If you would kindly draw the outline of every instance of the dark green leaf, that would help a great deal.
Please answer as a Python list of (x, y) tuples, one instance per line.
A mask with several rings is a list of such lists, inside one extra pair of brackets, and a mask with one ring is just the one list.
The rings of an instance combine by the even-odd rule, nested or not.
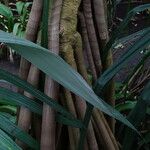
[(20, 150), (22, 149), (18, 146), (17, 145), (7, 134), (0, 129), (0, 150)]
[(121, 112), (123, 111), (127, 111), (128, 109), (128, 111), (134, 108), (136, 104), (136, 101), (125, 101), (125, 103), (122, 103), (115, 106), (116, 109)]
[(25, 3), (21, 1), (20, 1), (16, 3), (16, 7), (19, 15), (21, 15), (24, 7)]
[(11, 102), (16, 103), (16, 105), (23, 106), (28, 108), (32, 111), (36, 113), (41, 115), (42, 113), (42, 106), (33, 100), (30, 99), (25, 96), (22, 95), (18, 93), (16, 93), (4, 88), (0, 88), (0, 98), (2, 98), (6, 100), (8, 100), (8, 103), (9, 101), (11, 105)]
[[(133, 125), (138, 128), (141, 122), (145, 117), (147, 108), (148, 108), (149, 105), (150, 107), (150, 81), (144, 89), (135, 107), (131, 112), (128, 117), (128, 118)], [(136, 133), (131, 130), (132, 129), (126, 128), (125, 135), (123, 143), (123, 150), (132, 150), (134, 145), (133, 145), (135, 140), (137, 137)]]
[(134, 8), (130, 11), (129, 12), (126, 17), (116, 30), (112, 33), (112, 36), (109, 41), (106, 45), (103, 51), (104, 56), (103, 57), (104, 61), (105, 60), (108, 54), (108, 52), (112, 46), (115, 42), (116, 39), (119, 38), (119, 37), (124, 29), (125, 29), (125, 26), (126, 28), (128, 24), (131, 19), (136, 13), (141, 12), (149, 8), (150, 8), (150, 4), (143, 4), (145, 5), (141, 5)]
[(97, 97), (97, 96), (94, 92), (82, 77), (74, 70), (62, 59), (57, 55), (40, 46), (26, 40), (18, 38), (7, 33), (1, 31), (0, 34), (0, 41), (5, 43), (9, 46), (15, 50), (22, 56), (32, 63), (48, 75), (53, 79), (59, 83), (79, 96), (80, 96), (85, 100), (97, 108), (109, 115), (119, 120), (128, 126), (135, 130), (136, 130), (129, 121), (125, 118), (117, 111), (105, 102), (102, 99)]
[(8, 105), (4, 105), (0, 106), (0, 112), (5, 112), (10, 114), (14, 114), (15, 116), (16, 112), (16, 107)]
[(59, 114), (56, 115), (56, 120), (57, 122), (65, 125), (74, 127), (79, 128), (84, 128), (84, 126), (82, 122), (76, 119), (72, 119), (70, 117), (69, 119)]
[(30, 136), (25, 132), (18, 127), (8, 119), (1, 113), (0, 114), (0, 128), (7, 133), (12, 136), (18, 139), (26, 144), (32, 148), (36, 150), (39, 150), (39, 145), (37, 141), (36, 141)]
[(146, 144), (150, 143), (150, 132), (149, 132), (144, 136), (144, 140), (143, 138), (139, 143), (140, 148), (141, 147), (145, 144)]
[(9, 82), (19, 87), (24, 89), (26, 91), (33, 95), (34, 97), (38, 99), (42, 102), (44, 102), (51, 106), (51, 107), (55, 109), (59, 112), (68, 117), (71, 118), (73, 117), (69, 112), (56, 102), (56, 100), (54, 100), (44, 94), (40, 91), (33, 87), (32, 85), (25, 81), (14, 75), (9, 73), (10, 72), (3, 71), (5, 70), (0, 69), (0, 78), (4, 79)]
[(10, 8), (6, 6), (1, 3), (0, 4), (0, 14), (5, 17), (7, 18), (5, 19), (9, 19), (8, 20), (13, 18), (13, 14)]
[(14, 35), (18, 35), (19, 28), (21, 24), (19, 23), (15, 23), (13, 27), (13, 33)]
[(146, 28), (142, 30), (136, 32), (130, 35), (124, 37), (116, 40), (114, 44), (112, 45), (112, 49), (113, 48), (119, 44), (122, 43), (120, 44), (125, 44), (131, 41), (131, 40), (134, 41), (138, 39), (139, 37), (143, 36), (146, 32), (150, 30), (150, 27)]
[(117, 61), (108, 69), (107, 69), (97, 81), (97, 83), (95, 87), (97, 91), (101, 91), (108, 82), (117, 74), (126, 63), (132, 59), (135, 55), (136, 54), (148, 46), (149, 46), (150, 42), (150, 28), (138, 41), (133, 44), (135, 45), (130, 46), (130, 48), (117, 60), (119, 61)]

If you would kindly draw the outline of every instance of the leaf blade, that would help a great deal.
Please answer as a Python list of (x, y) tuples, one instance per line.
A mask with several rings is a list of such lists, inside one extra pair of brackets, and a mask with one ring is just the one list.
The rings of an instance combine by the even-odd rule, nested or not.
[[(40, 69), (48, 75), (53, 79), (68, 89), (76, 94), (81, 97), (88, 102), (98, 108), (105, 113), (117, 119), (122, 122), (136, 131), (136, 130), (132, 124), (117, 111), (105, 102), (100, 98), (98, 98), (96, 94), (94, 92), (82, 77), (66, 63), (63, 59), (51, 52), (50, 52), (42, 47), (26, 40), (15, 37), (7, 33), (1, 31), (0, 34), (0, 41), (5, 43), (15, 50), (21, 55)], [(38, 60), (43, 60), (41, 61)]]

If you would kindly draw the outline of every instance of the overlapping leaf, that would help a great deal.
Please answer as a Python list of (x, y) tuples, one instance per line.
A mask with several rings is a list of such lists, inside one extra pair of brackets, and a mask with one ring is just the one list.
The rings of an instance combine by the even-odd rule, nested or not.
[(13, 16), (13, 14), (10, 8), (6, 6), (1, 3), (0, 4), (0, 14), (7, 18), (7, 19), (11, 19)]
[(7, 134), (0, 129), (0, 149), (3, 150), (20, 150), (22, 149), (18, 146), (17, 145)]
[(106, 45), (103, 51), (103, 57), (104, 57), (103, 59), (105, 60), (107, 56), (108, 52), (112, 46), (115, 42), (116, 39), (120, 37), (120, 35), (124, 29), (125, 29), (132, 18), (132, 17), (136, 15), (136, 13), (141, 12), (145, 10), (150, 8), (150, 4), (143, 4), (145, 5), (141, 5), (134, 8), (130, 11), (128, 13), (126, 17), (116, 30), (112, 33), (112, 35), (110, 39)]
[(42, 106), (36, 102), (32, 100), (29, 99), (29, 98), (18, 93), (16, 93), (4, 88), (0, 88), (0, 98), (2, 98), (9, 101), (7, 102), (10, 102), (10, 105), (12, 101), (13, 102), (20, 106), (23, 106), (29, 108), (31, 111), (36, 113), (40, 115), (42, 114)]
[(99, 99), (90, 87), (82, 77), (65, 62), (65, 61), (55, 54), (40, 46), (26, 40), (15, 37), (9, 34), (2, 31), (0, 33), (0, 41), (5, 43), (9, 46), (15, 50), (22, 56), (32, 63), (48, 75), (53, 79), (68, 89), (84, 99), (91, 104), (102, 111), (111, 116), (119, 120), (128, 126), (135, 130), (136, 130), (130, 122), (122, 116), (119, 112), (114, 109), (100, 98)]
[(39, 145), (37, 141), (36, 141), (29, 135), (24, 131), (19, 128), (13, 123), (2, 114), (4, 113), (0, 113), (0, 128), (10, 135), (16, 138), (25, 143), (32, 148), (36, 150), (40, 149), (39, 148)]
[[(149, 82), (144, 89), (135, 107), (131, 112), (128, 117), (129, 120), (133, 123), (135, 127), (139, 127), (140, 124), (143, 120), (146, 114), (146, 109), (147, 111), (148, 106), (150, 106), (150, 82)], [(131, 130), (128, 128), (127, 127), (125, 134), (123, 145), (123, 150), (132, 150), (134, 145), (133, 144), (136, 137), (136, 133)]]
[(110, 80), (121, 70), (124, 65), (128, 62), (139, 52), (145, 48), (147, 48), (149, 46), (150, 42), (150, 28), (139, 40), (134, 43), (134, 45), (130, 46), (130, 48), (123, 54), (122, 55), (109, 69), (107, 69), (97, 81), (97, 83), (95, 87), (95, 89), (100, 90), (102, 90), (104, 87), (108, 82)]

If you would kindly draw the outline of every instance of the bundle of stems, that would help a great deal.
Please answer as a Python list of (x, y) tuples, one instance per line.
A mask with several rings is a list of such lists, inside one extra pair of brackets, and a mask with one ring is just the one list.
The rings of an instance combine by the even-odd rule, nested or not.
[[(36, 43), (39, 35), (40, 25), (44, 26), (41, 31), (44, 36), (41, 36), (41, 45), (48, 48), (48, 49), (56, 54), (61, 55), (64, 60), (76, 70), (80, 73), (90, 86), (93, 86), (97, 79), (112, 63), (112, 55), (110, 50), (105, 60), (103, 57), (103, 49), (108, 41), (109, 37), (106, 12), (107, 10), (107, 6), (103, 0), (56, 0), (52, 2), (48, 0), (34, 0), (33, 3), (26, 31), (26, 39), (27, 39)], [(78, 128), (68, 127), (67, 128), (63, 125), (56, 123), (55, 119), (56, 115), (56, 112), (50, 108), (47, 104), (43, 103), (43, 109), (42, 118), (41, 118), (30, 112), (30, 110), (22, 106), (18, 111), (18, 125), (24, 130), (31, 133), (40, 143), (40, 150), (51, 150), (62, 149), (77, 150), (80, 137), (80, 131)], [(20, 65), (20, 70), (19, 74), (22, 79), (26, 80), (33, 85), (41, 90), (43, 90), (45, 94), (60, 102), (65, 107), (77, 118), (83, 120), (84, 118), (87, 106), (86, 102), (66, 89), (61, 87), (48, 76), (41, 76), (42, 73), (38, 69), (23, 58), (22, 57)], [(92, 114), (87, 130), (83, 145), (85, 150), (97, 150), (101, 149), (112, 150), (118, 150), (118, 144), (114, 136), (114, 120), (103, 115), (103, 113), (94, 108)], [(109, 104), (114, 105), (114, 83), (111, 81), (105, 92), (104, 97)], [(28, 93), (21, 90), (18, 91), (35, 101), (36, 99)], [(22, 142), (18, 141), (16, 142), (24, 149), (29, 149)], [(42, 12), (45, 19), (41, 20)], [(92, 75), (92, 79), (88, 78)], [(66, 136), (68, 140), (66, 143)], [(44, 78), (44, 83), (42, 79)]]

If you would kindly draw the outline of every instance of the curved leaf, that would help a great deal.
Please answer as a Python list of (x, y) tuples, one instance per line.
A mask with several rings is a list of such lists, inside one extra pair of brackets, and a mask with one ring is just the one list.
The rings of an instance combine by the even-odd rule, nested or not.
[(21, 1), (19, 1), (16, 3), (16, 7), (19, 15), (21, 15), (22, 12), (24, 7), (25, 3)]
[(122, 43), (120, 44), (125, 44), (129, 42), (130, 41), (134, 41), (138, 39), (138, 38), (142, 36), (148, 31), (149, 31), (150, 27), (146, 28), (142, 30), (141, 30), (129, 35), (116, 40), (115, 42), (112, 46), (112, 48), (113, 48), (119, 44)]
[(97, 81), (95, 88), (97, 91), (101, 91), (108, 82), (118, 73), (125, 64), (133, 58), (133, 56), (148, 46), (149, 46), (150, 42), (150, 28), (139, 40), (134, 43), (134, 45), (130, 46), (130, 47), (116, 62), (108, 69), (107, 69)]
[(17, 145), (7, 134), (0, 129), (0, 150), (20, 150), (22, 149), (18, 146)]
[(105, 60), (107, 56), (108, 52), (117, 38), (119, 38), (119, 36), (128, 24), (131, 19), (136, 13), (141, 12), (149, 8), (150, 8), (150, 4), (143, 4), (145, 5), (141, 5), (139, 6), (134, 8), (130, 11), (129, 12), (126, 17), (116, 30), (112, 33), (112, 36), (108, 42), (103, 50), (104, 57), (103, 59)]
[(37, 141), (36, 141), (30, 136), (25, 132), (18, 127), (8, 119), (1, 113), (0, 114), (0, 128), (10, 135), (16, 138), (25, 143), (32, 148), (36, 150), (39, 150), (39, 145)]
[(150, 143), (150, 132), (149, 132), (144, 136), (144, 140), (143, 138), (139, 143), (140, 148), (141, 147), (145, 144), (146, 144)]
[(4, 105), (0, 106), (0, 112), (4, 112), (15, 115), (16, 113), (16, 107), (8, 105)]
[(4, 88), (0, 88), (0, 98), (4, 98), (2, 99), (6, 100), (11, 103), (12, 102), (17, 104), (15, 105), (23, 106), (29, 108), (31, 111), (36, 113), (40, 115), (42, 114), (42, 106), (33, 100), (29, 99), (29, 98), (18, 93), (16, 93)]
[[(147, 108), (148, 108), (149, 105), (150, 107), (150, 82), (149, 82), (144, 89), (135, 107), (131, 112), (128, 117), (129, 120), (133, 123), (135, 127), (139, 127), (139, 126), (141, 122), (145, 117)], [(136, 133), (131, 130), (132, 129), (126, 128), (125, 135), (123, 143), (123, 150), (132, 150), (134, 145), (132, 144), (135, 142), (133, 142), (136, 138), (137, 137)]]
[(18, 35), (19, 29), (19, 28), (21, 25), (21, 23), (15, 23), (13, 27), (13, 33), (14, 35)]
[(74, 127), (79, 128), (85, 128), (84, 124), (79, 120), (75, 119), (73, 119), (69, 118), (69, 119), (59, 114), (56, 115), (56, 120), (57, 122), (65, 125)]
[(0, 34), (0, 41), (5, 43), (9, 46), (15, 50), (22, 56), (32, 63), (48, 75), (53, 79), (68, 89), (84, 99), (85, 100), (94, 106), (110, 116), (114, 117), (128, 126), (133, 129), (136, 130), (132, 124), (117, 111), (105, 102), (100, 98), (98, 98), (96, 94), (94, 92), (82, 77), (74, 70), (61, 58), (57, 55), (38, 45), (23, 39), (18, 38), (7, 33), (1, 31)]
[[(79, 120), (75, 118), (60, 105), (54, 100), (53, 100), (34, 88), (30, 84), (26, 82), (14, 75), (11, 75), (11, 74), (0, 69), (0, 78), (2, 77), (8, 81), (9, 81), (20, 87), (24, 89), (33, 95), (42, 102), (44, 102), (51, 106), (51, 107), (56, 109), (59, 112), (63, 114), (64, 115), (58, 115), (58, 119), (57, 117), (56, 120), (57, 122), (65, 124), (65, 125), (77, 127), (77, 126), (81, 128), (83, 125), (83, 123)], [(0, 88), (0, 97), (4, 99), (0, 100), (3, 104), (12, 104), (13, 102), (13, 106), (15, 103), (15, 105), (24, 106), (30, 109), (31, 111), (36, 113), (40, 115), (42, 114), (42, 107), (36, 102), (28, 98), (27, 97), (20, 94), (16, 93), (4, 88)], [(65, 116), (67, 117), (64, 117)]]
[(11, 122), (16, 123), (16, 116), (11, 115), (10, 113), (4, 112), (0, 112), (1, 114), (11, 121)]
[(14, 75), (8, 72), (1, 69), (0, 70), (0, 78), (1, 78), (19, 87), (24, 89), (26, 91), (34, 96), (34, 97), (38, 99), (42, 102), (44, 102), (51, 106), (51, 107), (55, 109), (59, 112), (63, 114), (65, 116), (70, 117), (68, 118), (73, 118), (73, 116), (64, 108), (55, 101), (57, 100), (54, 100), (49, 97), (43, 93), (32, 86), (32, 85), (16, 76), (17, 75)]
[(0, 4), (0, 14), (5, 17), (7, 18), (5, 19), (12, 19), (13, 18), (13, 14), (10, 8), (6, 6), (1, 3)]
[(5, 23), (4, 28), (6, 24), (7, 27), (9, 32), (12, 32), (14, 21), (13, 14), (10, 8), (0, 3), (0, 14), (5, 17), (5, 18), (8, 22), (9, 23)]
[(121, 112), (122, 111), (124, 111), (129, 110), (134, 108), (136, 104), (136, 101), (127, 101), (124, 103), (122, 103), (115, 106), (116, 109)]

